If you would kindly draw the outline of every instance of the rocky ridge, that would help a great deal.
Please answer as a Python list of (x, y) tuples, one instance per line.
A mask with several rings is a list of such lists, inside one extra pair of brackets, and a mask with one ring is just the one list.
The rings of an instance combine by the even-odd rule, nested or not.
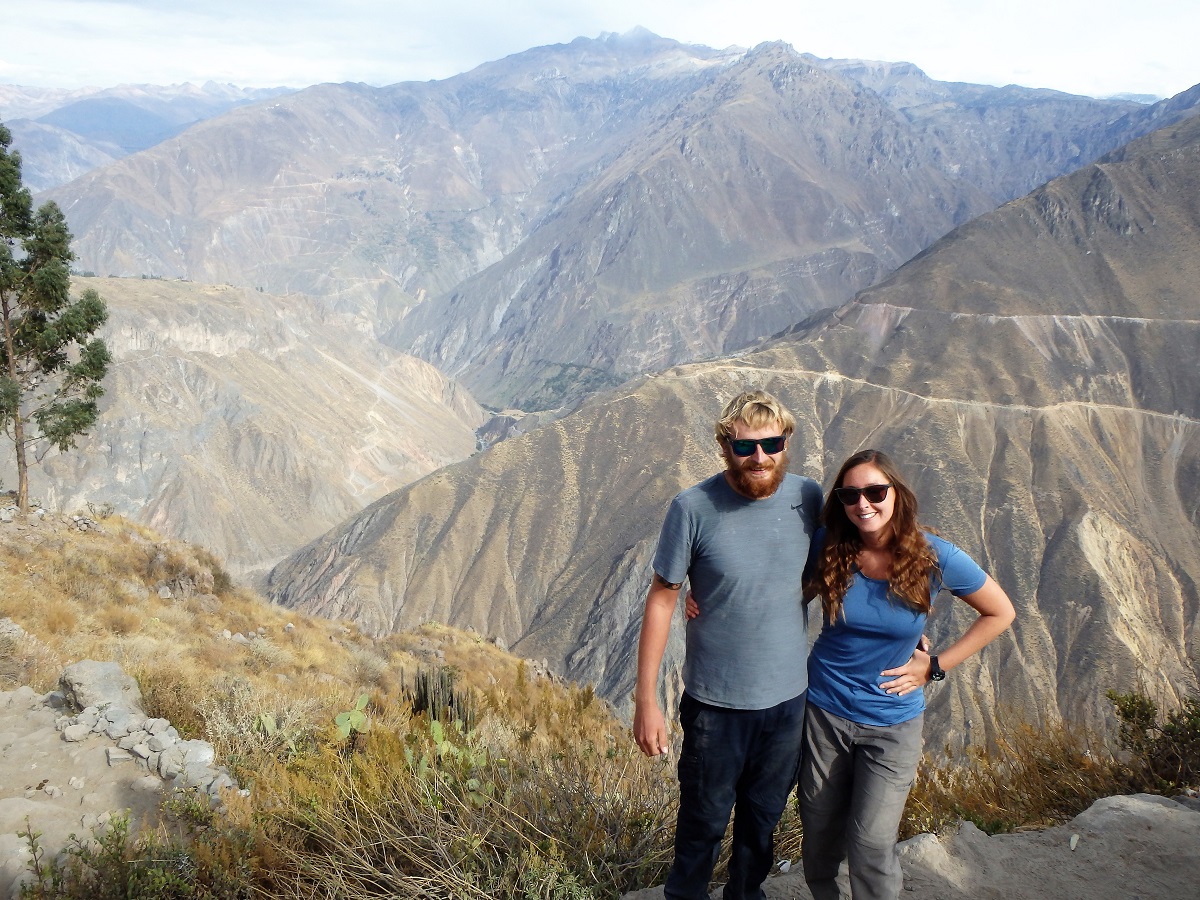
[(286, 88), (254, 89), (208, 82), (200, 86), (185, 83), (167, 86), (126, 84), (108, 88), (55, 89), (0, 84), (0, 118), (14, 134), (14, 147), (22, 153), (24, 182), (35, 193), (62, 185), (99, 167), (149, 147), (185, 129), (189, 125), (246, 104), (288, 92)]

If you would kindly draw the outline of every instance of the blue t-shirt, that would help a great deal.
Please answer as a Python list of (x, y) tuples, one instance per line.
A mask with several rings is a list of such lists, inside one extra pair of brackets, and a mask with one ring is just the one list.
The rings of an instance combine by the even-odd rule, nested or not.
[(800, 695), (808, 683), (805, 657), (797, 658), (796, 647), (807, 647), (807, 617), (802, 601), (802, 576), (822, 499), (820, 486), (812, 479), (788, 473), (772, 496), (754, 501), (737, 493), (720, 473), (682, 492), (673, 500), (664, 523), (653, 566), (666, 582), (681, 583), (687, 577), (702, 614), (687, 623), (683, 676), (685, 690), (696, 699), (713, 705), (738, 709), (767, 709)]
[[(888, 581), (868, 578), (860, 572), (854, 574), (843, 603), (844, 616), (831, 623), (827, 618), (809, 656), (809, 703), (836, 715), (863, 725), (889, 726), (913, 719), (925, 709), (924, 691), (913, 691), (903, 696), (887, 694), (878, 685), (893, 679), (879, 673), (903, 665), (910, 659), (924, 630), (927, 617), (903, 601), (888, 596)], [(940, 571), (931, 574), (930, 595), (932, 600), (943, 587), (956, 596), (972, 594), (984, 585), (987, 575), (974, 560), (957, 546), (928, 532), (926, 537), (937, 557)], [(824, 536), (823, 529), (816, 538), (819, 546)]]

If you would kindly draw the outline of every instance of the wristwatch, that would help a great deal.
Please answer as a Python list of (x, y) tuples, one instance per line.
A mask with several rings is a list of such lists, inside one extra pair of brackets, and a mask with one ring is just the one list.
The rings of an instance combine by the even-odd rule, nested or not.
[(946, 677), (946, 673), (940, 666), (937, 655), (930, 655), (930, 680), (937, 682), (943, 681)]

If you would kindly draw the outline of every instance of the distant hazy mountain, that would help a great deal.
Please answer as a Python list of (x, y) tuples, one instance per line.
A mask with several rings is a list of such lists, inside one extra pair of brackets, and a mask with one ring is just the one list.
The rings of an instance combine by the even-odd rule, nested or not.
[(1195, 89), (1151, 105), (1124, 97), (1095, 101), (1047, 89), (1031, 89), (1013, 85), (1001, 87), (934, 81), (914, 65), (849, 59), (821, 59), (805, 55), (816, 64), (854, 80), (875, 92), (936, 146), (941, 166), (949, 173), (981, 186), (997, 204), (1020, 196), (1051, 179), (1071, 171), (1148, 132), (1194, 114), (1200, 95)]
[[(333, 617), (349, 617), (378, 634), (430, 619), (478, 629), (625, 704), (633, 684), (636, 637), (659, 522), (673, 493), (720, 468), (710, 424), (723, 401), (748, 385), (781, 394), (800, 418), (792, 466), (826, 482), (845, 455), (866, 445), (891, 451), (916, 483), (924, 520), (969, 550), (1011, 594), (1019, 611), (1015, 629), (931, 691), (930, 732), (937, 744), (987, 730), (1008, 707), (1048, 721), (1061, 714), (1099, 724), (1109, 714), (1104, 690), (1137, 687), (1166, 702), (1196, 691), (1200, 598), (1200, 293), (1200, 117), (1158, 131), (955, 230), (881, 284), (834, 311), (821, 312), (756, 352), (676, 368), (592, 399), (573, 414), (385, 497), (273, 570), (269, 590), (276, 601)], [(964, 628), (971, 615), (962, 604), (945, 602), (931, 629), (936, 646)], [(681, 645), (677, 628), (666, 663), (677, 676)]]
[(128, 155), (117, 146), (84, 138), (68, 130), (29, 119), (15, 119), (10, 125), (14, 148), (21, 153), (23, 184), (35, 193), (66, 183), (91, 171)]
[(878, 280), (947, 230), (995, 204), (971, 184), (951, 178), (936, 164), (934, 149), (873, 93), (810, 65), (784, 45), (764, 45), (695, 85), (678, 105), (612, 158), (507, 256), (449, 292), (426, 301), (400, 322), (389, 339), (461, 377), (484, 402), (545, 409), (578, 398), (586, 390), (689, 359), (717, 355), (748, 345)]
[(388, 86), (324, 85), (226, 114), (50, 193), (68, 212), (82, 268), (104, 274), (173, 276), (320, 296), (328, 308), (352, 312), (378, 336), (464, 380), (481, 400), (496, 407), (553, 408), (642, 371), (745, 347), (820, 308), (842, 304), (954, 226), (1161, 125), (1163, 108), (1022, 89), (938, 84), (912, 66), (814, 60), (776, 43), (745, 51), (696, 48), (637, 31), (530, 50), (446, 80)]
[(96, 429), (67, 455), (53, 455), (31, 470), (31, 492), (45, 503), (68, 512), (105, 505), (171, 535), (212, 548), (238, 576), (265, 570), (282, 556), (383, 495), (446, 464), (468, 457), (475, 449), (474, 430), (487, 418), (466, 392), (424, 362), (388, 348), (335, 317), (321, 315), (303, 298), (282, 298), (248, 289), (153, 280), (88, 278), (80, 287), (95, 288), (109, 305), (110, 319), (102, 334), (114, 356)]
[(0, 84), (0, 120), (9, 124), (14, 137), (14, 147), (22, 153), (24, 182), (35, 193), (69, 182), (90, 170), (152, 146), (183, 131), (186, 127), (239, 106), (291, 92), (289, 88), (250, 89), (208, 82), (200, 87), (190, 84), (165, 86), (147, 85), (125, 85), (103, 89), (90, 88), (70, 91)]

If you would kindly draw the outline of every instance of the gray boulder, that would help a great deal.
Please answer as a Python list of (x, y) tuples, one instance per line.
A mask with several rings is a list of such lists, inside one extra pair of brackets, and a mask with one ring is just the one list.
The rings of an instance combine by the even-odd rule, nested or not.
[(59, 685), (70, 704), (77, 710), (93, 707), (116, 707), (143, 712), (141, 693), (136, 680), (126, 674), (117, 663), (86, 660), (67, 666), (60, 679)]

